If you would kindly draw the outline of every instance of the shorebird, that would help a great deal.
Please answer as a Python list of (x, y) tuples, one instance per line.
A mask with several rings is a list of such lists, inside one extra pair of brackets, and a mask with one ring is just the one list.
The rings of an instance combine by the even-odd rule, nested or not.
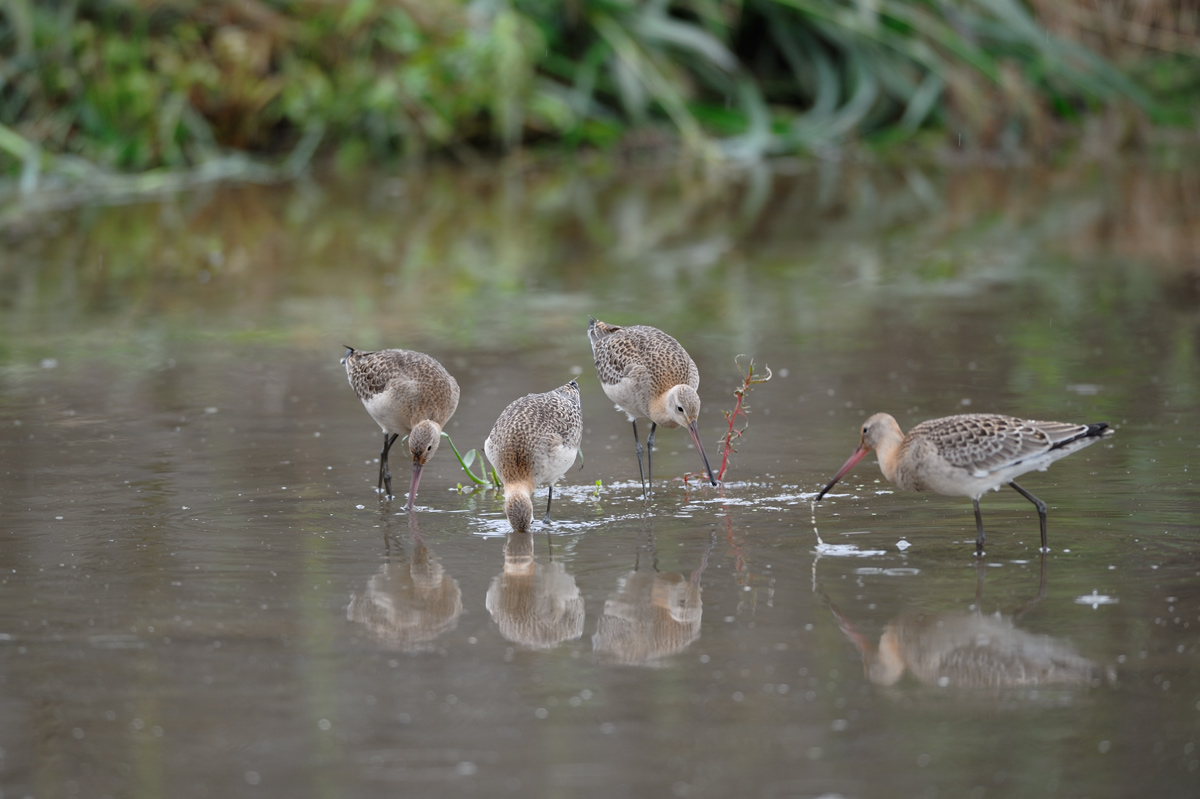
[(949, 496), (972, 497), (977, 527), (976, 553), (982, 553), (985, 537), (978, 500), (983, 494), (1007, 484), (1035, 505), (1039, 515), (1042, 552), (1047, 551), (1046, 508), (1042, 501), (1014, 482), (1015, 478), (1032, 470), (1045, 471), (1050, 464), (1114, 432), (1107, 423), (1083, 424), (1026, 420), (997, 414), (965, 414), (924, 421), (904, 434), (895, 419), (887, 413), (876, 413), (862, 425), (860, 445), (817, 496), (817, 502), (870, 450), (875, 448), (884, 477), (903, 490), (930, 491)]
[[(643, 494), (652, 493), (652, 454), (656, 428), (660, 425), (667, 428), (686, 427), (701, 456), (710, 482), (717, 486), (698, 432), (698, 420), (701, 404), (698, 394), (699, 374), (695, 363), (676, 339), (656, 328), (642, 325), (619, 327), (590, 318), (588, 333), (598, 377), (605, 393), (632, 423)], [(638, 417), (650, 418), (651, 426), (646, 442), (646, 469), (643, 473), (643, 447), (638, 437), (636, 421)]]
[(544, 522), (549, 523), (554, 482), (563, 476), (575, 460), (582, 436), (581, 396), (577, 382), (573, 380), (550, 392), (530, 394), (516, 400), (505, 408), (484, 444), (484, 453), (497, 471), (504, 486), (506, 515), (515, 532), (526, 532), (533, 520), (532, 493), (537, 485), (548, 484), (549, 492)]
[(413, 469), (406, 510), (412, 510), (423, 467), (437, 451), (443, 427), (454, 414), (461, 394), (457, 382), (435, 359), (423, 353), (399, 349), (387, 349), (368, 353), (348, 347), (341, 362), (345, 365), (348, 379), (367, 411), (382, 429), (384, 438), (380, 459), (378, 489), (389, 499), (393, 496), (388, 456), (391, 447), (401, 434), (406, 434), (413, 461)]

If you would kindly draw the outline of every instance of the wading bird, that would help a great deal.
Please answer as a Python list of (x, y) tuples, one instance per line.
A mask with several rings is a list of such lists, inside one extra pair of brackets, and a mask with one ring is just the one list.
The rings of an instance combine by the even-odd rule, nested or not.
[(860, 445), (817, 496), (817, 502), (870, 450), (876, 450), (884, 477), (901, 489), (913, 491), (932, 491), (943, 495), (971, 497), (977, 524), (977, 553), (982, 553), (985, 537), (978, 500), (984, 493), (1007, 484), (1035, 505), (1039, 515), (1042, 551), (1047, 551), (1046, 504), (1014, 482), (1015, 478), (1032, 470), (1045, 471), (1053, 462), (1091, 444), (1113, 432), (1106, 423), (1082, 424), (1026, 420), (997, 414), (965, 414), (924, 421), (904, 434), (895, 419), (887, 413), (876, 413), (862, 425)]
[(393, 496), (388, 458), (390, 448), (400, 435), (406, 434), (413, 461), (413, 469), (406, 510), (412, 510), (423, 468), (437, 450), (443, 427), (453, 415), (457, 407), (460, 394), (458, 383), (435, 359), (423, 353), (399, 349), (364, 352), (348, 347), (341, 361), (345, 366), (349, 381), (370, 415), (382, 429), (384, 437), (380, 458), (378, 489), (389, 499)]
[(544, 521), (549, 523), (554, 482), (561, 478), (574, 462), (582, 437), (581, 395), (576, 380), (549, 392), (530, 394), (515, 400), (500, 415), (484, 444), (484, 452), (496, 470), (504, 486), (506, 516), (515, 532), (526, 532), (533, 520), (532, 493), (537, 485), (548, 484), (549, 493)]
[[(598, 376), (605, 394), (632, 422), (643, 494), (652, 494), (652, 454), (656, 428), (660, 425), (667, 428), (686, 427), (703, 460), (705, 470), (712, 484), (717, 485), (705, 453), (698, 430), (698, 420), (701, 404), (698, 394), (699, 376), (697, 366), (683, 347), (673, 337), (653, 327), (641, 325), (618, 327), (592, 318), (589, 322), (588, 335)], [(638, 437), (636, 421), (640, 416), (651, 420), (650, 431), (646, 441), (646, 469), (643, 473), (643, 447)]]

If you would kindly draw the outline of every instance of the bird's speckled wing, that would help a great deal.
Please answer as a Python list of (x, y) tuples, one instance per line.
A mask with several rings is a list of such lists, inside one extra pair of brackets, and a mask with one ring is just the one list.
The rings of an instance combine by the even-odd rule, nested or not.
[(975, 476), (984, 476), (998, 469), (1010, 466), (1069, 442), (1088, 433), (1088, 426), (1053, 422), (1035, 422), (1002, 415), (988, 414), (965, 414), (927, 421), (917, 425), (909, 432), (908, 440), (912, 442), (923, 438), (934, 444), (943, 459), (951, 465), (968, 470)]
[(549, 392), (526, 395), (507, 406), (501, 414), (488, 438), (486, 450), (489, 458), (502, 474), (532, 474), (540, 456), (557, 448), (564, 448), (574, 451), (578, 449), (582, 435), (582, 416), (580, 395), (577, 384), (573, 382)]
[(698, 388), (699, 376), (697, 367), (684, 348), (672, 337), (656, 328), (640, 325), (625, 327), (613, 326), (594, 320), (588, 330), (598, 377), (604, 386), (616, 385), (623, 380), (652, 379), (655, 384), (647, 387), (652, 396), (657, 396), (673, 386), (683, 384)]
[(399, 349), (387, 349), (373, 352), (355, 351), (348, 353), (345, 360), (349, 382), (364, 404), (390, 388), (395, 394), (393, 401), (405, 416), (415, 419), (429, 418), (441, 425), (445, 424), (456, 410), (460, 394), (457, 382), (435, 359), (423, 353)]

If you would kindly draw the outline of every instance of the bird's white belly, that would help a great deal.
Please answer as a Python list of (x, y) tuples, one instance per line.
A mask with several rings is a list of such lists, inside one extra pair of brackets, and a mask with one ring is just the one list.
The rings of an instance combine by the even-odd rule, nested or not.
[(577, 452), (575, 448), (569, 448), (565, 446), (558, 446), (551, 449), (546, 457), (538, 460), (534, 476), (534, 485), (551, 484), (559, 479), (564, 475), (574, 462)]
[(365, 409), (381, 428), (384, 433), (406, 435), (411, 431), (405, 423), (397, 409), (395, 403), (388, 398), (387, 392), (382, 392), (362, 401)]
[(649, 418), (648, 401), (638, 390), (635, 383), (627, 377), (614, 384), (601, 384), (607, 397), (622, 411), (633, 421), (639, 417)]
[(1012, 464), (998, 467), (986, 472), (979, 470), (974, 471), (958, 468), (935, 474), (925, 475), (926, 489), (944, 495), (977, 498), (990, 491), (998, 490), (1022, 475), (1034, 471), (1044, 471), (1056, 460), (1066, 455), (1067, 451), (1051, 450), (1042, 454), (1033, 456)]

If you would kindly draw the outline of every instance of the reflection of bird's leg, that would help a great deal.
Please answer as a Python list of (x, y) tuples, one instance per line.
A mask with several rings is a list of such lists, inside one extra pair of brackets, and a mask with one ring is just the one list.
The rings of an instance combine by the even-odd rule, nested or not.
[(1041, 552), (1047, 552), (1047, 524), (1046, 507), (1044, 502), (1021, 487), (1013, 481), (1009, 481), (1009, 485), (1019, 493), (1034, 504), (1038, 512), (1039, 517), (1041, 540)]
[(976, 563), (977, 579), (974, 607), (976, 614), (982, 613), (982, 599), (985, 576), (987, 566), (982, 558), (978, 558)]
[(643, 447), (638, 437), (636, 422), (636, 418), (632, 422), (635, 444), (635, 451), (639, 466), (639, 476), (643, 491), (644, 498), (647, 490), (645, 476), (643, 469)]
[(392, 528), (392, 516), (387, 510), (381, 507), (380, 512), (381, 523), (380, 527), (383, 533), (384, 550), (385, 559), (390, 561), (392, 554), (392, 547), (394, 545), (399, 555), (403, 557), (403, 543), (395, 534)]
[(652, 456), (654, 445), (654, 441), (657, 424), (652, 421), (649, 434), (647, 438), (646, 446), (647, 458), (647, 477), (652, 495)]
[(392, 495), (390, 470), (388, 464), (388, 454), (392, 445), (400, 435), (392, 433), (390, 437), (384, 432), (384, 443), (381, 451), (380, 458), (379, 480), (377, 489), (383, 489), (386, 484), (386, 495), (389, 499)]
[[(716, 543), (716, 532), (714, 528), (710, 535), (710, 542), (702, 557), (699, 567), (690, 574), (690, 581), (694, 584), (698, 584), (703, 573), (706, 568), (711, 553), (715, 547)], [(814, 588), (815, 586), (815, 559), (814, 561)]]
[(1047, 556), (1044, 550), (1041, 554), (1040, 563), (1039, 586), (1037, 594), (1029, 600), (1018, 610), (1013, 615), (1014, 622), (1042, 601), (1046, 595), (1047, 591)]
[(640, 571), (642, 554), (646, 554), (651, 560), (653, 569), (657, 572), (657, 557), (656, 548), (652, 526), (652, 522), (646, 518), (646, 526), (637, 536), (635, 551), (635, 559), (633, 567), (634, 572)]
[(550, 516), (553, 491), (553, 484), (551, 483), (548, 487), (548, 498), (546, 512), (543, 522), (549, 525), (550, 521)]

